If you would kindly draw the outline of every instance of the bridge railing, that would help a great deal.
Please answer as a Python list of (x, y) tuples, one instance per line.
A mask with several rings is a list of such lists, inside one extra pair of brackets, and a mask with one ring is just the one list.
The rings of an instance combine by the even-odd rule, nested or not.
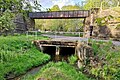
[[(52, 34), (56, 35), (54, 34), (59, 35), (69, 34), (73, 34), (72, 35), (68, 35), (69, 36), (74, 36), (78, 35), (78, 37), (83, 37), (84, 34), (88, 32), (68, 32), (56, 31), (41, 31), (41, 33), (49, 34), (47, 33)], [(66, 35), (66, 36), (67, 36), (67, 35)]]
[(26, 31), (26, 36), (28, 40), (29, 38), (29, 36), (34, 36), (34, 40), (37, 40), (38, 38), (38, 31)]

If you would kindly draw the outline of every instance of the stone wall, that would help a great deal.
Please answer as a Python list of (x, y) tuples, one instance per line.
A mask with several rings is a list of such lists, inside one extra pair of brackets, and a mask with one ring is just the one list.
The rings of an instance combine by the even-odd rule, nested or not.
[(17, 14), (14, 20), (14, 22), (16, 26), (15, 31), (19, 33), (22, 33), (29, 30), (33, 30), (34, 28), (34, 20), (31, 19), (27, 17), (25, 17), (20, 13), (18, 14)]
[[(113, 10), (108, 9), (106, 10), (101, 11), (93, 12), (94, 14), (93, 19), (94, 25), (93, 23), (94, 28), (93, 26), (92, 38), (96, 38), (105, 39), (115, 38), (116, 40), (116, 38), (119, 39), (120, 39), (120, 21), (114, 20), (118, 17), (120, 17), (120, 14), (117, 12)], [(98, 26), (95, 22), (96, 18), (101, 18), (109, 16), (109, 15), (115, 17), (109, 20), (108, 21), (106, 25), (102, 26)], [(91, 21), (91, 16), (90, 16), (86, 18), (85, 24), (84, 31), (88, 33), (84, 36), (86, 37), (90, 37), (90, 28), (89, 28)]]
[(91, 47), (88, 45), (81, 42), (78, 42), (78, 43), (75, 50), (75, 54), (78, 58), (77, 64), (79, 68), (80, 68), (87, 65), (87, 62), (89, 62), (91, 57), (95, 56), (93, 55), (93, 51), (92, 47)]
[[(93, 26), (93, 30), (94, 32), (93, 33), (99, 32), (95, 30), (99, 27), (94, 27), (94, 22), (97, 16), (96, 14), (99, 12), (99, 8), (94, 8), (90, 10), (90, 16), (85, 19), (84, 30), (85, 34), (86, 32), (85, 37), (89, 38), (90, 36), (90, 26)], [(92, 24), (91, 22), (92, 20)], [(92, 14), (94, 15), (91, 15)]]

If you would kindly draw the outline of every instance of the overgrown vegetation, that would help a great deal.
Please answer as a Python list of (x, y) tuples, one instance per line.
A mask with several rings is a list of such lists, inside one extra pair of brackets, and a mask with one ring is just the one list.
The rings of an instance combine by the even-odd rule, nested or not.
[[(25, 36), (12, 36), (2, 37), (1, 35), (0, 40), (0, 80), (4, 80), (5, 78), (6, 77), (7, 77), (12, 74), (13, 75), (15, 76), (13, 77), (20, 75), (20, 74), (24, 74), (25, 72), (33, 67), (37, 66), (46, 62), (50, 59), (50, 56), (47, 55), (42, 53), (38, 50), (36, 48), (32, 43), (32, 40), (34, 40), (34, 37), (30, 36), (28, 38)], [(48, 38), (41, 37), (37, 37), (40, 39), (46, 39)]]
[(95, 58), (93, 59), (97, 62), (95, 63), (94, 61), (94, 66), (91, 66), (90, 70), (91, 74), (93, 74), (96, 78), (100, 79), (111, 80), (119, 80), (120, 78), (120, 47), (116, 46), (113, 45), (112, 42), (100, 42), (102, 41), (98, 42), (94, 41), (93, 40), (92, 45), (94, 52)]
[(77, 60), (77, 56), (76, 55), (72, 55), (67, 59), (69, 60), (69, 64), (74, 65), (75, 64)]
[[(89, 42), (92, 42), (92, 45), (91, 45), (94, 51), (94, 60), (93, 58), (94, 63), (91, 64), (91, 62), (87, 64), (87, 66), (81, 71), (89, 70), (89, 74), (94, 76), (89, 76), (90, 78), (89, 78), (83, 74), (80, 70), (77, 69), (73, 66), (76, 62), (77, 58), (73, 55), (70, 57), (69, 58), (69, 64), (65, 62), (61, 62), (53, 63), (55, 62), (50, 62), (46, 65), (37, 73), (33, 75), (28, 75), (23, 77), (21, 80), (32, 80), (41, 79), (60, 80), (92, 80), (92, 78), (94, 78), (100, 80), (98, 79), (113, 80), (119, 80), (120, 78), (120, 47), (114, 46), (110, 40), (110, 42), (106, 42), (98, 41), (100, 42), (90, 40)], [(2, 79), (4, 80), (4, 77), (10, 75), (8, 74), (13, 74), (16, 76), (17, 76), (24, 73), (28, 70), (34, 66), (37, 66), (44, 63), (50, 59), (51, 58), (47, 55), (40, 52), (31, 44), (32, 36), (31, 37), (30, 35), (28, 40), (25, 36), (19, 36), (21, 37), (15, 36), (9, 36), (7, 37), (1, 37), (0, 42), (0, 50), (1, 50), (0, 55), (0, 72), (3, 72), (1, 73), (0, 74), (0, 79)], [(43, 40), (43, 36), (38, 38), (42, 38)], [(22, 37), (23, 39), (20, 38)]]
[(49, 63), (42, 68), (36, 75), (32, 76), (29, 75), (23, 78), (25, 79), (22, 80), (33, 80), (42, 79), (57, 80), (91, 80), (89, 79), (85, 76), (85, 75), (80, 72), (77, 72), (75, 68), (67, 63), (65, 62), (59, 62), (57, 63), (51, 62)]

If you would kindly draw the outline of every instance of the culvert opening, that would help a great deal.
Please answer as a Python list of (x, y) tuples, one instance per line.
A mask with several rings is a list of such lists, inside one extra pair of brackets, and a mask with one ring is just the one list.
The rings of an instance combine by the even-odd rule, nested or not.
[(75, 53), (75, 48), (71, 47), (61, 47), (60, 50), (60, 55), (66, 56), (66, 55), (70, 56)]
[(71, 47), (59, 47), (59, 55), (56, 55), (56, 47), (54, 46), (44, 46), (43, 49), (43, 53), (49, 54), (51, 57), (51, 61), (56, 61), (54, 62), (59, 61), (68, 61), (68, 58), (75, 53), (75, 48)]
[(56, 51), (56, 47), (54, 46), (43, 46), (43, 53), (48, 53), (46, 54), (53, 55)]

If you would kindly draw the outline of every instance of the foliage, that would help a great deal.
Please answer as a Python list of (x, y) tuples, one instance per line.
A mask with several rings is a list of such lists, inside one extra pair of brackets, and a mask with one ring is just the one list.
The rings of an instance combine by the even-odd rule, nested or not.
[(47, 20), (40, 20), (36, 19), (35, 21), (36, 25), (35, 23), (36, 27), (37, 28), (44, 31), (44, 30), (57, 31), (69, 31), (73, 32), (78, 31), (83, 31), (83, 26), (82, 19), (71, 19), (67, 20), (65, 19), (59, 20), (61, 19)]
[(60, 11), (60, 9), (58, 5), (54, 5), (50, 10), (51, 11)]
[(5, 33), (6, 36), (9, 30), (9, 32), (13, 32), (13, 28), (14, 29), (16, 25), (15, 26), (14, 21), (15, 18), (18, 14), (22, 14), (24, 22), (25, 24), (26, 22), (26, 17), (28, 14), (28, 12), (35, 10), (40, 10), (41, 6), (38, 2), (37, 0), (33, 0), (32, 2), (34, 3), (32, 5), (31, 2), (27, 0), (0, 0), (0, 17), (1, 15), (0, 20), (0, 31), (1, 33)]
[(68, 6), (64, 6), (60, 9), (65, 10), (80, 10), (80, 6), (76, 5), (66, 5)]
[(32, 76), (29, 75), (23, 78), (25, 79), (22, 80), (27, 80), (27, 79), (31, 80), (35, 80), (40, 78), (54, 80), (89, 80), (87, 77), (80, 72), (77, 72), (74, 67), (70, 65), (65, 62), (60, 62), (56, 63), (50, 62), (42, 68), (36, 75)]
[(96, 22), (98, 26), (103, 26), (107, 25), (109, 20), (115, 18), (113, 16), (109, 15), (101, 18), (96, 18), (95, 22)]
[[(64, 19), (60, 20), (62, 19), (47, 20), (40, 20), (36, 19), (35, 21), (36, 25), (35, 23), (36, 27), (37, 28), (41, 30), (45, 30), (56, 31), (73, 31), (71, 32), (78, 31), (83, 31), (83, 19), (67, 19), (69, 20)], [(77, 5), (71, 6), (73, 5), (69, 5), (67, 6), (63, 6), (61, 9), (62, 10), (80, 10), (80, 7)], [(60, 8), (59, 9), (58, 5), (54, 5), (50, 10), (51, 11), (60, 11)]]
[(77, 56), (73, 55), (68, 58), (70, 59), (68, 59), (70, 64), (74, 65), (77, 60)]
[(12, 13), (8, 10), (6, 10), (0, 18), (0, 32), (3, 33), (7, 33), (9, 31), (14, 29), (15, 28), (15, 24), (13, 22), (14, 14)]
[(120, 1), (118, 0), (111, 0), (112, 3), (111, 4), (112, 7), (119, 7), (120, 5)]
[[(36, 10), (40, 10), (41, 6), (37, 0), (30, 1), (26, 0), (0, 0), (1, 6), (0, 4), (0, 9), (1, 13), (3, 13), (7, 10), (14, 11), (12, 12), (17, 13), (21, 12), (21, 13), (25, 11), (31, 11)], [(31, 4), (32, 3), (34, 4)]]
[(100, 8), (104, 9), (112, 7), (116, 7), (117, 6), (118, 7), (120, 3), (119, 0), (85, 0), (86, 2), (83, 6), (83, 8), (88, 10), (92, 8)]
[(120, 68), (119, 69), (120, 61), (119, 63), (120, 59), (119, 56), (120, 58), (120, 47), (113, 46), (111, 41), (109, 42), (94, 42), (93, 40), (92, 46), (95, 51), (95, 55), (96, 54), (95, 56), (100, 56), (98, 58), (99, 62), (97, 63), (100, 63), (99, 66), (95, 67), (92, 67), (90, 70), (90, 72), (96, 76), (97, 77), (102, 78), (106, 80), (118, 80), (120, 79), (119, 74), (120, 76), (119, 72)]
[[(28, 40), (26, 36), (12, 36), (2, 37), (1, 35), (0, 40), (0, 72), (3, 72), (1, 73), (0, 74), (0, 79), (3, 80), (6, 74), (7, 75), (12, 74), (16, 76), (20, 75), (21, 74), (25, 73), (25, 72), (33, 67), (37, 66), (44, 63), (50, 59), (50, 58), (51, 57), (46, 54), (41, 53), (39, 50), (37, 50), (35, 46), (31, 43), (34, 38), (29, 36), (29, 38)], [(44, 37), (40, 37), (38, 38), (42, 38)]]

